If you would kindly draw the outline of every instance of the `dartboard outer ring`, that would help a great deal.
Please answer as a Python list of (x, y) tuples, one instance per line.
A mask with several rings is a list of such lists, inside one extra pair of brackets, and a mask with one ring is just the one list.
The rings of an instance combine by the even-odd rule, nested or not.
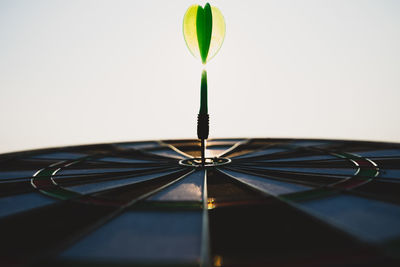
[(2, 236), (0, 262), (1, 266), (143, 266), (350, 266), (400, 266), (400, 144), (376, 142), (308, 139), (238, 138), (234, 139), (208, 139), (206, 146), (207, 165), (199, 164), (200, 144), (199, 140), (168, 140), (128, 142), (41, 149), (0, 155), (0, 227)]

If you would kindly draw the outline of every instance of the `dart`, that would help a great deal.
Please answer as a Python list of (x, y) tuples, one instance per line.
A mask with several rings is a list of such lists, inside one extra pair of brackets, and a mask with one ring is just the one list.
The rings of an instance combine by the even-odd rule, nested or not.
[[(197, 5), (193, 5), (189, 7), (184, 16), (183, 25), (183, 35), (188, 48), (193, 55), (201, 60), (202, 64), (204, 65), (216, 55), (222, 45), (225, 35), (225, 23), (224, 18), (218, 8), (214, 7), (208, 3), (203, 7)], [(201, 142), (201, 162), (203, 167), (205, 163), (205, 141), (208, 137), (209, 133), (209, 124), (208, 103), (207, 94), (208, 96), (207, 73), (205, 69), (204, 69), (201, 76), (200, 107), (197, 125), (197, 135)]]

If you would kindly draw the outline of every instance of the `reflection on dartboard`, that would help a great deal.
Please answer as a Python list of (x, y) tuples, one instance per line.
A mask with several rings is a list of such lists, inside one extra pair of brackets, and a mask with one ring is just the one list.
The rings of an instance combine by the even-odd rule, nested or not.
[(268, 139), (214, 139), (206, 142), (207, 165), (202, 166), (194, 159), (200, 157), (200, 143), (196, 140), (171, 140), (106, 144), (46, 149), (0, 155), (0, 221), (1, 237), (0, 262), (2, 266), (48, 265), (53, 266), (127, 266), (135, 265), (186, 266), (247, 266), (251, 265), (270, 266), (340, 266), (344, 265), (371, 266), (400, 266), (400, 145), (391, 143), (320, 140)]

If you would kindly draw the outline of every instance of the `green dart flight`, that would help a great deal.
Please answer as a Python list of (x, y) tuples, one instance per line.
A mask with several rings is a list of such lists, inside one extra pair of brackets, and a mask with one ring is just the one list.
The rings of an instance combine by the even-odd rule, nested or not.
[(204, 8), (198, 5), (191, 5), (186, 12), (183, 22), (183, 32), (186, 43), (190, 51), (195, 57), (200, 58), (203, 64), (205, 64), (214, 57), (221, 47), (225, 36), (225, 22), (222, 14), (219, 9), (207, 3)]
[[(183, 32), (186, 43), (191, 53), (196, 57), (200, 59), (203, 65), (204, 65), (216, 55), (222, 45), (225, 34), (225, 23), (224, 18), (218, 8), (212, 6), (208, 3), (203, 7), (196, 5), (190, 6), (186, 12), (183, 22)], [(197, 134), (201, 142), (202, 165), (204, 165), (205, 160), (204, 153), (204, 141), (208, 138), (209, 130), (209, 120), (207, 98), (207, 74), (206, 70), (203, 70), (201, 80), (200, 107), (198, 118)]]

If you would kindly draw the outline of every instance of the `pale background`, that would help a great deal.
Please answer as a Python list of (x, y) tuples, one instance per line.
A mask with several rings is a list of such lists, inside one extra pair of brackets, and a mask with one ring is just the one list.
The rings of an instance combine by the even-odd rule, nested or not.
[[(182, 34), (182, 18), (190, 4), (206, 2), (178, 1), (97, 1), (36, 1), (0, 0), (0, 153), (4, 152), (65, 145), (121, 141), (196, 137), (196, 116), (198, 111), (201, 68), (200, 61), (192, 57), (185, 45)], [(367, 0), (303, 1), (238, 1), (228, 0), (210, 2), (221, 10), (226, 20), (227, 32), (225, 41), (218, 55), (207, 65), (209, 85), (209, 110), (211, 117), (210, 137), (285, 137), (354, 139), (400, 142), (400, 14), (400, 1)]]

